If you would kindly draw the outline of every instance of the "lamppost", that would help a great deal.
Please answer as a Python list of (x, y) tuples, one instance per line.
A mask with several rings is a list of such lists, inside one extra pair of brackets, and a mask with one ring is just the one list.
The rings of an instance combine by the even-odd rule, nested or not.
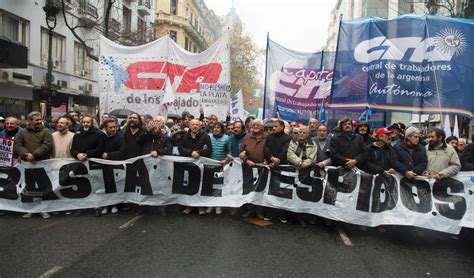
[(51, 100), (51, 96), (52, 90), (51, 90), (53, 78), (52, 71), (53, 67), (52, 56), (52, 45), (53, 31), (56, 26), (57, 21), (56, 17), (60, 9), (54, 0), (46, 0), (45, 6), (43, 8), (46, 14), (46, 22), (49, 30), (48, 35), (49, 42), (48, 49), (48, 62), (47, 66), (48, 66), (46, 78), (47, 87), (48, 103), (50, 104)]

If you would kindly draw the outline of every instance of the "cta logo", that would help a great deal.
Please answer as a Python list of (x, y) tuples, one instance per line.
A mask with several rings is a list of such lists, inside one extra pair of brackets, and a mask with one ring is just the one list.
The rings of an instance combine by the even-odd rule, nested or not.
[(356, 47), (354, 51), (354, 58), (361, 63), (368, 63), (381, 60), (399, 60), (406, 59), (411, 62), (420, 63), (424, 61), (433, 62), (450, 61), (456, 55), (461, 55), (467, 47), (467, 42), (465, 36), (458, 30), (451, 28), (447, 28), (435, 34), (437, 35), (431, 38), (415, 37), (388, 38), (384, 36), (377, 37), (360, 42)]

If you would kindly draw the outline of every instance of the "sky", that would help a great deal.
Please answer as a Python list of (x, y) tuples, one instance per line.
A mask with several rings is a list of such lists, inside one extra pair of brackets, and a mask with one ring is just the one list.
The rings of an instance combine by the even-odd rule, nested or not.
[[(262, 48), (266, 48), (266, 42), (267, 32), (269, 32), (270, 39), (283, 46), (297, 51), (310, 52), (318, 52), (325, 45), (330, 15), (330, 10), (334, 8), (337, 0), (234, 0), (234, 6), (244, 25), (244, 30), (250, 34), (257, 45)], [(213, 10), (218, 15), (226, 15), (231, 9), (233, 0), (204, 0), (208, 8)]]

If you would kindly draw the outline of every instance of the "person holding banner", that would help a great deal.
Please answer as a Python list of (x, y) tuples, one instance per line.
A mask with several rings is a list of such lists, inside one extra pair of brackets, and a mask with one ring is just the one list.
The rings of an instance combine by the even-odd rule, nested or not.
[(124, 135), (125, 142), (126, 148), (126, 152), (125, 159), (133, 158), (141, 155), (143, 151), (142, 146), (137, 142), (137, 138), (145, 131), (142, 128), (143, 124), (140, 115), (137, 113), (133, 112), (128, 115), (127, 124), (123, 131)]
[(246, 134), (246, 131), (244, 125), (242, 121), (238, 120), (234, 124), (233, 134), (231, 138), (232, 153), (231, 151), (231, 153), (233, 157), (235, 157), (239, 156), (240, 150), (241, 145)]
[(58, 159), (65, 158), (72, 158), (71, 151), (72, 144), (74, 133), (68, 130), (71, 123), (70, 117), (66, 116), (62, 116), (57, 120), (56, 127), (57, 131), (52, 134), (54, 146), (53, 150), (53, 154), (52, 158)]
[(391, 174), (395, 174), (397, 172), (403, 173), (403, 166), (401, 166), (396, 153), (391, 146), (391, 142), (392, 138), (391, 135), (392, 131), (385, 128), (378, 128), (375, 135), (377, 139), (375, 142), (367, 146), (367, 155), (366, 160), (364, 164), (359, 167), (366, 172), (374, 175), (381, 174), (387, 172)]
[(412, 126), (406, 129), (404, 141), (400, 141), (395, 144), (394, 149), (397, 154), (398, 159), (400, 163), (401, 168), (399, 172), (406, 177), (410, 179), (418, 175), (422, 175), (426, 168), (427, 164), (427, 158), (426, 151), (425, 147), (420, 144), (421, 132), (418, 128)]
[(340, 132), (336, 135), (331, 138), (330, 147), (330, 156), (333, 166), (341, 166), (349, 168), (353, 168), (357, 165), (358, 166), (365, 162), (366, 152), (366, 148), (365, 143), (361, 135), (357, 134), (353, 132), (353, 125), (352, 120), (348, 118), (345, 118), (340, 121), (339, 126)]
[[(266, 140), (265, 135), (263, 131), (264, 126), (262, 120), (253, 120), (251, 127), (251, 132), (244, 137), (240, 150), (239, 158), (240, 157), (246, 167), (254, 167), (257, 163), (263, 165), (265, 156), (264, 155), (264, 148)], [(258, 206), (247, 204), (247, 211), (241, 216), (245, 218), (250, 216), (255, 213), (259, 219), (264, 219), (262, 208)]]
[[(81, 122), (82, 125), (79, 129), (74, 136), (71, 149), (71, 153), (72, 157), (80, 161), (85, 161), (89, 158), (101, 158), (104, 151), (104, 147), (105, 135), (93, 126), (93, 120), (92, 116), (84, 115)], [(94, 213), (95, 216), (100, 216), (101, 212), (100, 208), (95, 208)], [(75, 212), (75, 216), (79, 216), (81, 213), (80, 209)]]
[[(212, 145), (210, 137), (206, 134), (201, 131), (201, 124), (199, 120), (193, 119), (189, 121), (189, 125), (190, 131), (184, 135), (178, 148), (179, 152), (182, 156), (198, 159), (202, 156), (206, 157), (210, 157), (212, 152)], [(183, 212), (183, 213), (187, 214), (191, 213), (192, 209), (191, 207), (187, 207)], [(199, 215), (205, 215), (205, 209), (203, 208), (198, 208)]]
[[(37, 111), (30, 112), (27, 117), (29, 125), (24, 130), (23, 128), (15, 139), (15, 150), (21, 160), (33, 163), (50, 158), (53, 146), (53, 141), (51, 133), (48, 129), (44, 127), (41, 113)], [(50, 218), (49, 213), (45, 212), (41, 213), (41, 215), (44, 219)], [(30, 218), (34, 215), (31, 213), (23, 214), (23, 218)]]
[(267, 136), (266, 135), (266, 140), (264, 149), (265, 153), (265, 158), (268, 162), (270, 168), (275, 167), (273, 166), (283, 165), (288, 163), (287, 156), (288, 144), (290, 143), (291, 137), (287, 134), (284, 133), (284, 125), (283, 121), (279, 120), (275, 120), (273, 123), (273, 132)]
[[(224, 166), (233, 160), (233, 156), (231, 154), (231, 139), (229, 135), (224, 134), (224, 124), (221, 122), (216, 122), (212, 127), (212, 132), (209, 136), (211, 140), (212, 148), (211, 158), (218, 161), (223, 166)], [(222, 209), (219, 207), (215, 207), (216, 214), (222, 214)], [(206, 213), (212, 213), (212, 207), (208, 207), (206, 210)]]
[(455, 176), (459, 172), (461, 168), (461, 164), (458, 156), (455, 149), (450, 145), (445, 143), (445, 133), (442, 129), (434, 128), (428, 131), (428, 140), (429, 144), (426, 146), (428, 163), (427, 164), (427, 168), (424, 174), (425, 176), (439, 180), (445, 178)]
[[(316, 145), (310, 137), (310, 131), (309, 127), (305, 126), (301, 126), (299, 129), (299, 137), (297, 141), (291, 141), (288, 146), (287, 155), (288, 162), (295, 167), (300, 170), (300, 177), (302, 173), (308, 175), (310, 174), (311, 168), (315, 165), (317, 156), (317, 151), (318, 149)], [(309, 221), (309, 215), (298, 213), (296, 218), (302, 227), (306, 227), (307, 226), (306, 222), (307, 218)]]

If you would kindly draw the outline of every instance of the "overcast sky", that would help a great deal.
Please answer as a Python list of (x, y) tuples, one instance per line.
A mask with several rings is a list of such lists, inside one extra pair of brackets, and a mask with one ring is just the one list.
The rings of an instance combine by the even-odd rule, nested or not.
[[(334, 8), (336, 0), (234, 0), (234, 6), (244, 25), (244, 29), (253, 37), (255, 43), (263, 49), (266, 45), (266, 36), (268, 31), (270, 34), (270, 39), (284, 46), (294, 50), (308, 52), (317, 52), (325, 45), (329, 21), (330, 10)], [(232, 0), (204, 0), (208, 8), (213, 10), (218, 15), (223, 15), (227, 14), (232, 6)]]

